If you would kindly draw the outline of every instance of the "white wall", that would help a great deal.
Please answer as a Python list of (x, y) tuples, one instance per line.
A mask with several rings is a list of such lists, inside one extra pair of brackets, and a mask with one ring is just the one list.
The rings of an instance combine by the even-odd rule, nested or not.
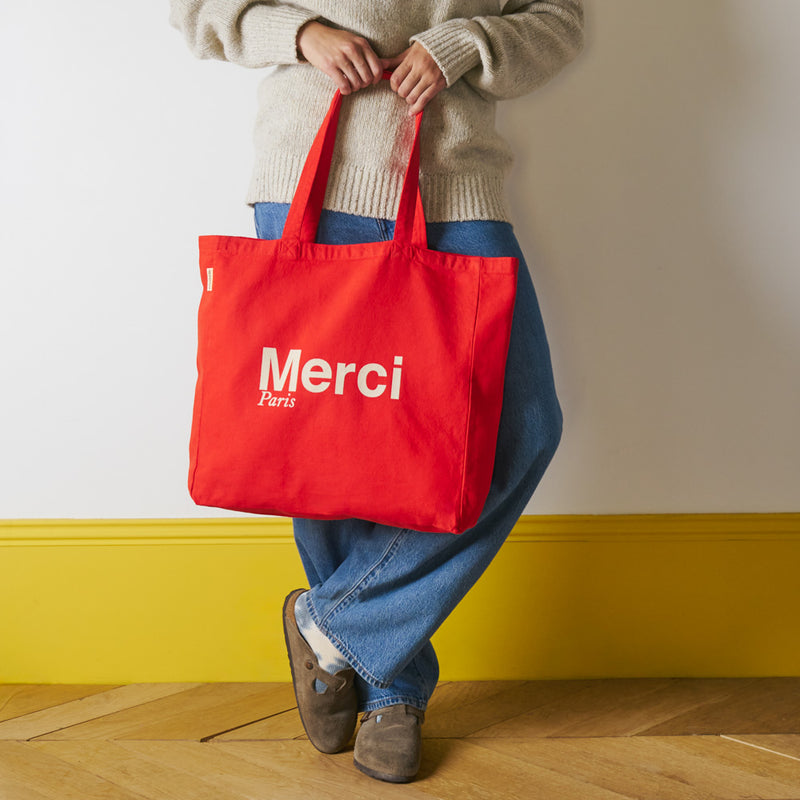
[(505, 122), (521, 159), (511, 184), (522, 241), (531, 256), (546, 309), (566, 418), (565, 442), (532, 507), (539, 512), (722, 512), (800, 511), (800, 96), (797, 85), (800, 57), (795, 35), (800, 23), (800, 4), (793, 0), (676, 0), (667, 4), (646, 0), (598, 0), (588, 4), (590, 42), (583, 61), (537, 97), (506, 108)]
[[(668, 6), (649, 0), (588, 2), (588, 46), (580, 61), (542, 92), (503, 107), (500, 120), (519, 157), (509, 184), (517, 229), (532, 269), (549, 330), (566, 423), (563, 445), (529, 510), (538, 513), (568, 513), (798, 510), (800, 495), (800, 317), (800, 225), (800, 109), (794, 80), (800, 69), (795, 33), (800, 27), (800, 5), (794, 0), (674, 0)], [(249, 172), (257, 74), (229, 65), (195, 61), (167, 20), (167, 3), (111, 4), (85, 0), (78, 7), (44, 0), (1, 8), (0, 229), (3, 256), (0, 307), (0, 517), (177, 517), (213, 514), (193, 506), (184, 489), (194, 372), (194, 323), (199, 292), (195, 240), (198, 233), (251, 234), (251, 213), (243, 203)]]

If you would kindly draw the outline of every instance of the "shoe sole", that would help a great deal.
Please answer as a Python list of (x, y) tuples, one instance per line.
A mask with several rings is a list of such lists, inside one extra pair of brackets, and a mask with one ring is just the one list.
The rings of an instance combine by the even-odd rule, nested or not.
[(386, 782), (393, 783), (407, 783), (413, 781), (416, 776), (416, 774), (406, 776), (404, 775), (396, 775), (379, 772), (366, 767), (354, 759), (354, 766), (363, 773), (372, 778)]

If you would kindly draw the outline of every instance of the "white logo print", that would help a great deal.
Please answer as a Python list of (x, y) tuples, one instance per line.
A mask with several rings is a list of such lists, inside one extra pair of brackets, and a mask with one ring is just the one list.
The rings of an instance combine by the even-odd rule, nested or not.
[[(337, 362), (335, 368), (323, 358), (310, 358), (300, 367), (302, 351), (298, 349), (290, 349), (282, 368), (278, 361), (277, 348), (265, 346), (262, 351), (262, 360), (259, 389), (262, 394), (258, 405), (294, 407), (296, 398), (291, 395), (297, 392), (298, 379), (303, 389), (314, 394), (325, 392), (333, 385), (335, 395), (344, 395), (348, 387), (354, 385), (365, 398), (376, 398), (382, 396), (389, 388), (389, 397), (394, 400), (399, 399), (401, 386), (403, 357), (395, 355), (390, 380), (388, 370), (380, 363), (367, 363), (360, 367), (355, 363)], [(289, 396), (276, 396), (286, 388)], [(355, 376), (348, 380), (349, 375)]]

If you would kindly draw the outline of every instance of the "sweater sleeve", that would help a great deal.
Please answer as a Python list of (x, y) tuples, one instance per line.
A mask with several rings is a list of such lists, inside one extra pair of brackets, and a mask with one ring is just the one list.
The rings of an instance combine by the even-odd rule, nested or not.
[(412, 37), (410, 41), (416, 41), (426, 48), (442, 71), (449, 87), (461, 77), (483, 96), (495, 99), (509, 98), (526, 94), (544, 83), (577, 55), (583, 45), (583, 0), (550, 0), (546, 2), (525, 2), (509, 0), (498, 15), (451, 19)]
[(283, 2), (243, 0), (171, 0), (170, 23), (183, 33), (193, 53), (199, 58), (225, 60), (247, 67), (258, 68), (274, 64), (293, 64), (299, 62), (296, 44), (297, 34), (303, 25), (317, 18), (317, 14)]

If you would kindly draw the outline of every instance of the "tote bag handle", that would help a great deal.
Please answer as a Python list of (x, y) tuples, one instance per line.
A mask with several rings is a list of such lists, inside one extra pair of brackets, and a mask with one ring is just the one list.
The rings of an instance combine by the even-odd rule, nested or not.
[[(327, 114), (315, 138), (306, 160), (285, 224), (282, 239), (286, 244), (293, 245), (314, 242), (327, 186), (335, 142), (342, 96), (337, 89)], [(393, 241), (400, 246), (411, 245), (427, 249), (427, 240), (424, 214), (419, 187), (420, 135), (422, 112), (416, 114), (414, 138), (399, 203)], [(384, 72), (384, 80), (391, 76), (391, 72)]]

